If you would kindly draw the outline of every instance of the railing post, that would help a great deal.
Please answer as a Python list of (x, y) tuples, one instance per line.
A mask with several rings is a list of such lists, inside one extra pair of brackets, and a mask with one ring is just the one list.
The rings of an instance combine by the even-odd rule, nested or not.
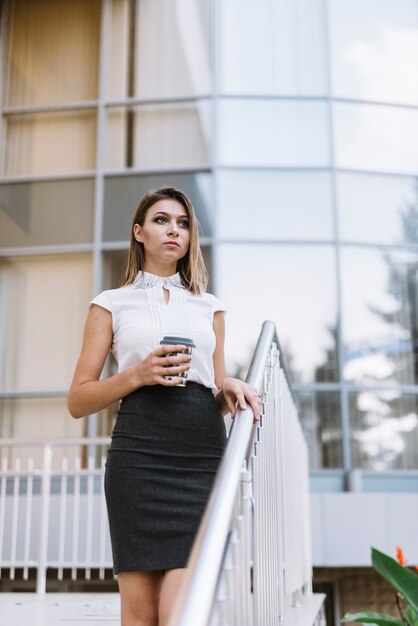
[(278, 573), (279, 617), (279, 623), (283, 625), (284, 619), (285, 577), (285, 553), (284, 530), (284, 465), (283, 461), (284, 447), (283, 416), (283, 388), (279, 357), (280, 355), (277, 345), (275, 345), (274, 350), (276, 358), (276, 367), (273, 378), (274, 390), (274, 412), (276, 443), (275, 467), (278, 492), (277, 496), (278, 518), (279, 526), (277, 530), (279, 537), (279, 569)]
[(46, 587), (47, 558), (48, 548), (49, 521), (50, 503), (51, 478), (52, 462), (52, 447), (50, 443), (47, 443), (44, 448), (42, 473), (41, 478), (41, 511), (40, 526), (39, 549), (37, 572), (36, 590), (37, 594), (41, 596), (45, 595)]

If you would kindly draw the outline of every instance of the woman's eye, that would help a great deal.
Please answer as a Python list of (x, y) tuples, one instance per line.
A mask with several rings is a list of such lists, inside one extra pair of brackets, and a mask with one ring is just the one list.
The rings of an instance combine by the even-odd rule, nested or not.
[(179, 223), (179, 225), (183, 228), (188, 228), (189, 226), (189, 222), (186, 220), (181, 220)]
[(155, 219), (155, 222), (160, 223), (164, 223), (166, 222), (166, 218), (162, 216), (160, 216)]

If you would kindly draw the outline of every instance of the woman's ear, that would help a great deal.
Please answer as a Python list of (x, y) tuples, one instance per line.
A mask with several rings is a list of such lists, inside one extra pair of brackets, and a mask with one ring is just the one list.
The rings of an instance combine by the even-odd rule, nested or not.
[(133, 233), (135, 238), (138, 242), (142, 242), (142, 230), (140, 225), (139, 224), (135, 224), (133, 228)]

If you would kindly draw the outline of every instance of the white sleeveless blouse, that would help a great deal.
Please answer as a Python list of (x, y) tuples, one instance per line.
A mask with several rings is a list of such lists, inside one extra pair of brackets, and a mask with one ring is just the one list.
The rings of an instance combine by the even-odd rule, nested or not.
[[(149, 353), (160, 345), (161, 339), (165, 336), (176, 336), (192, 338), (195, 344), (192, 354), (191, 367), (189, 371), (188, 380), (199, 383), (216, 391), (214, 378), (213, 354), (217, 340), (213, 328), (213, 316), (216, 311), (225, 311), (224, 306), (216, 297), (208, 293), (193, 295), (182, 285), (179, 273), (169, 277), (160, 277), (147, 272), (139, 272), (134, 282), (121, 288), (104, 291), (94, 298), (90, 304), (96, 304), (110, 311), (112, 315), (113, 335), (112, 352), (118, 363), (119, 373), (143, 360)], [(169, 303), (165, 301), (163, 287), (170, 292)]]

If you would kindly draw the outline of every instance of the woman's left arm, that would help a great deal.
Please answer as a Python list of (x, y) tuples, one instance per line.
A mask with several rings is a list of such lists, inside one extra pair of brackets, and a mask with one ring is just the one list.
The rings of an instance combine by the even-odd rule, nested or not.
[(259, 420), (262, 407), (261, 399), (256, 389), (243, 382), (238, 379), (226, 377), (224, 350), (225, 328), (225, 315), (223, 311), (218, 311), (214, 313), (213, 326), (216, 338), (216, 346), (213, 355), (213, 359), (215, 378), (215, 383), (219, 391), (215, 394), (215, 398), (220, 408), (221, 413), (224, 415), (230, 412), (233, 419), (238, 409), (244, 410), (247, 406), (247, 402), (251, 407), (254, 414), (254, 419)]

